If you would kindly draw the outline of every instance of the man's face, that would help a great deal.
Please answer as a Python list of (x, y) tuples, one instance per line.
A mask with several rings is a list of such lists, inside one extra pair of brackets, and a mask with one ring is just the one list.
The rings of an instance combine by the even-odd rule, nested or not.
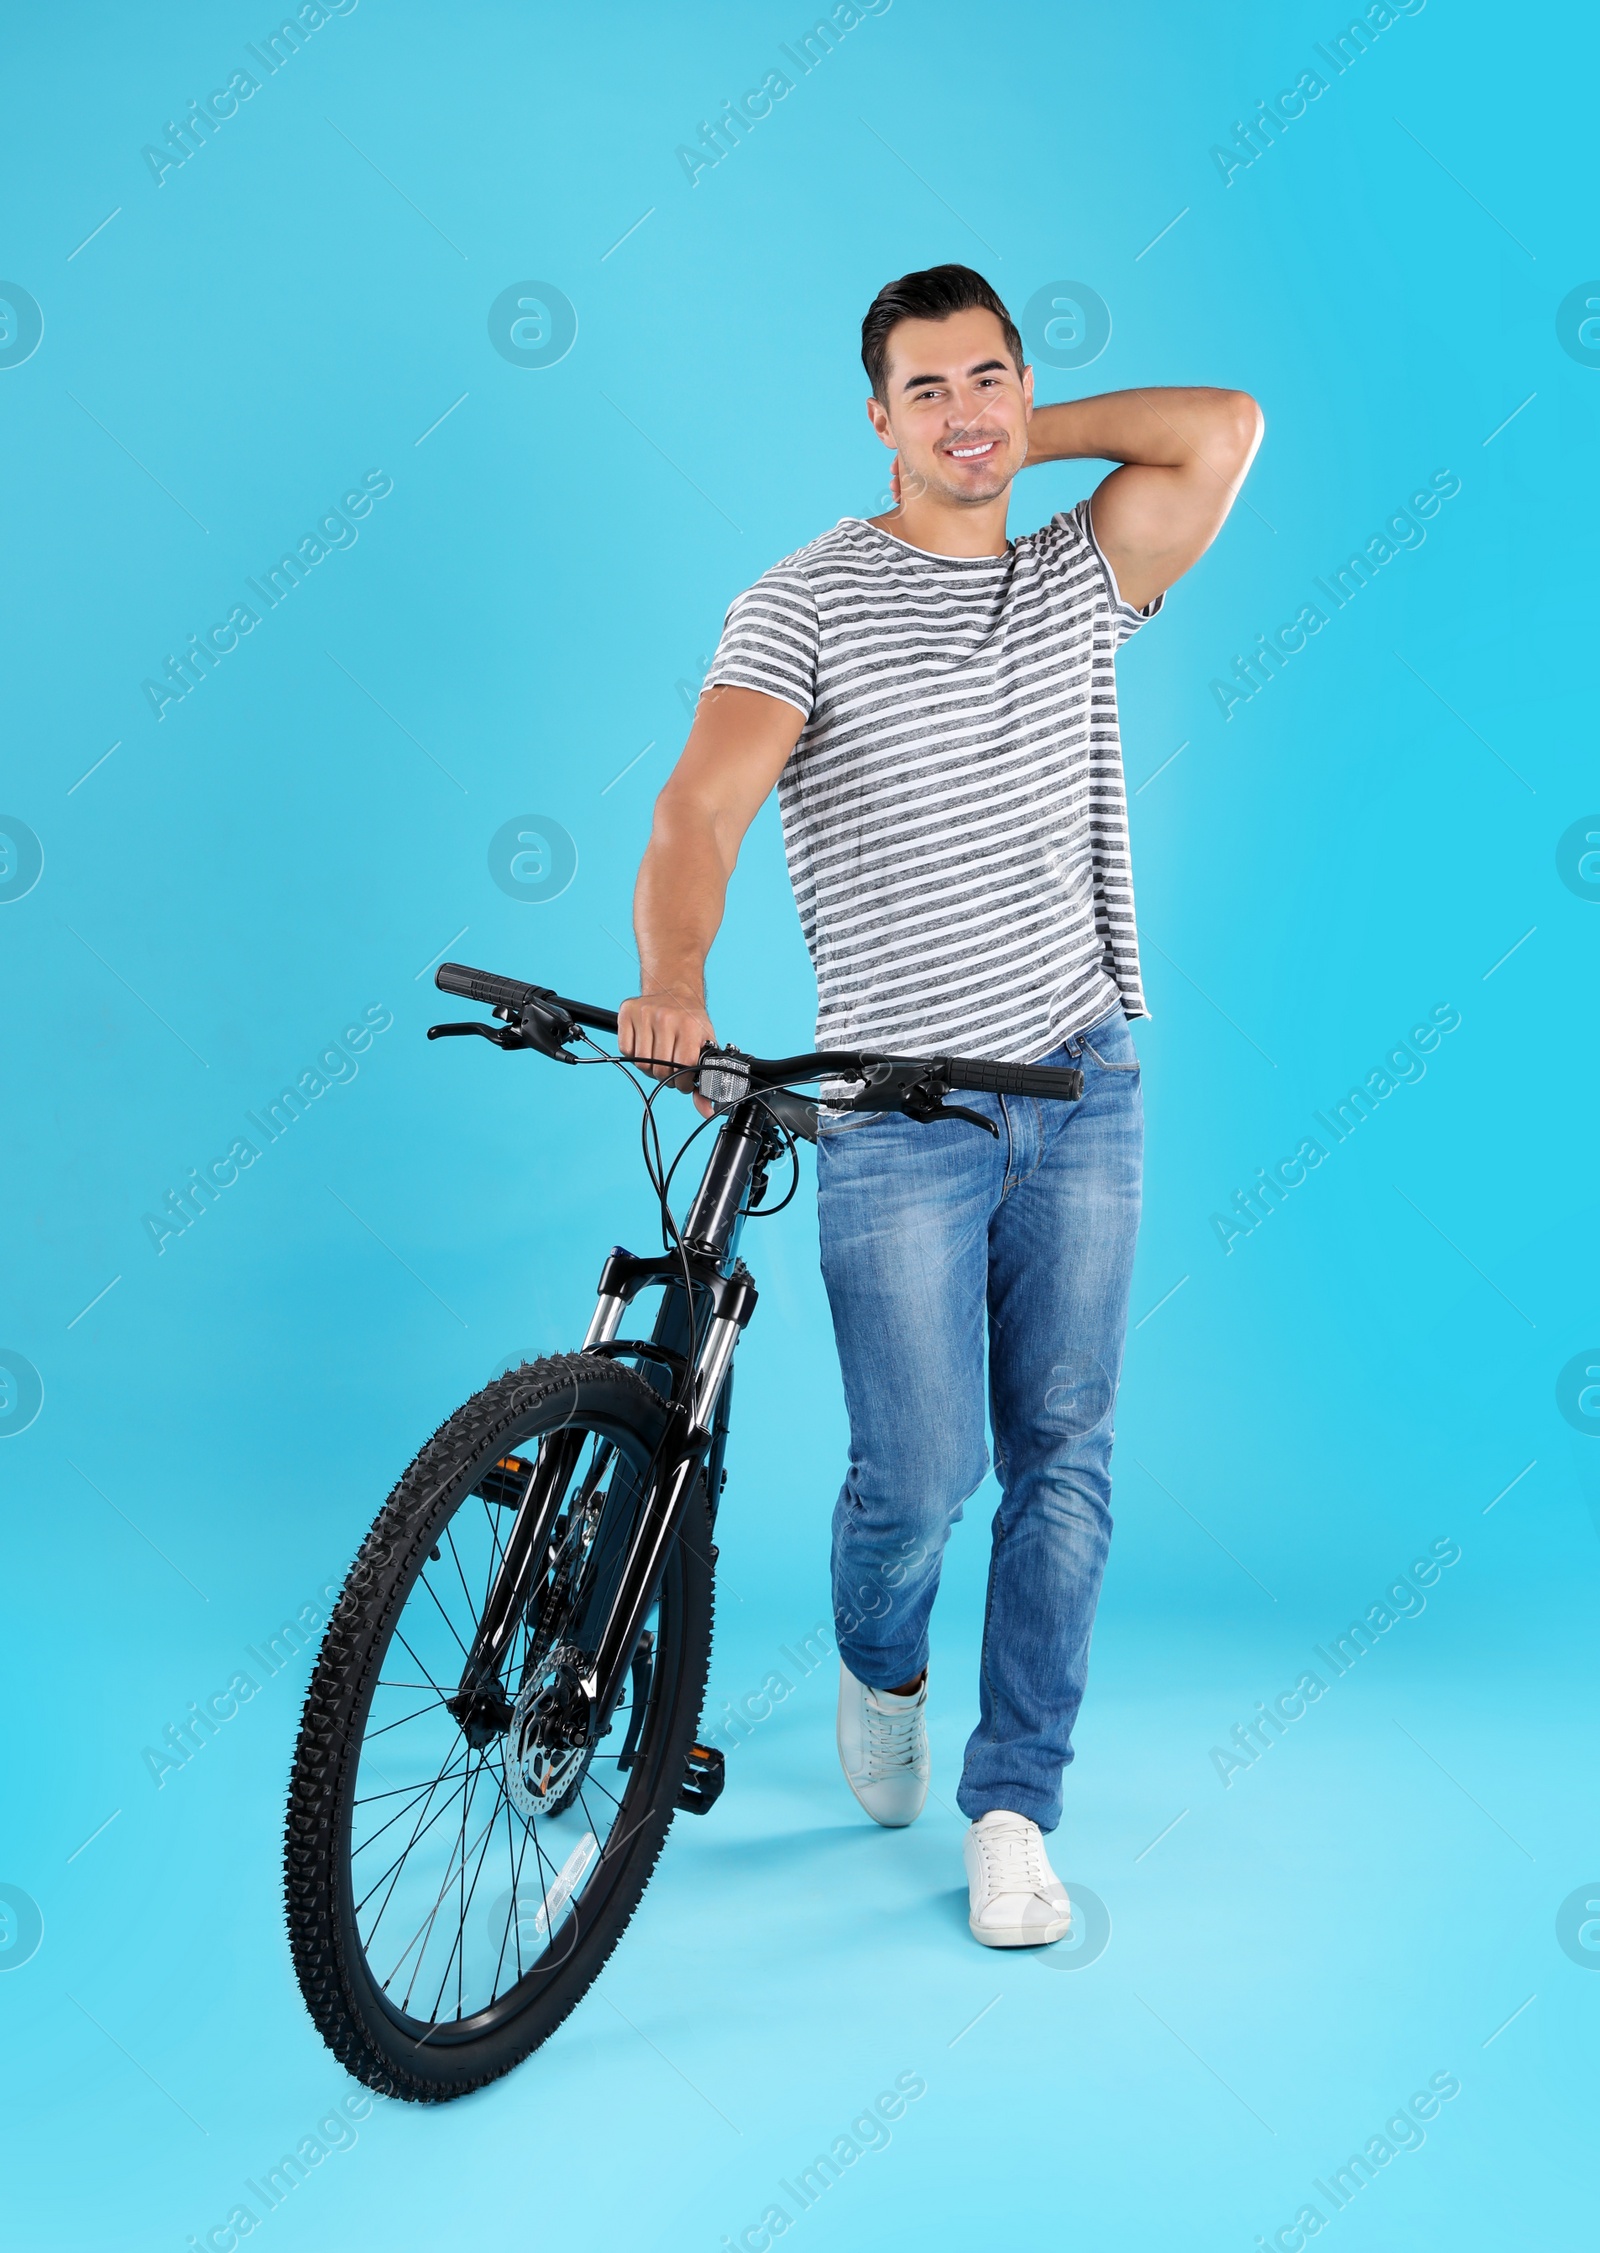
[(887, 404), (871, 397), (867, 411), (881, 440), (898, 451), (902, 499), (927, 491), (955, 506), (984, 504), (1001, 496), (1026, 459), (1032, 402), (1032, 369), (1018, 371), (1009, 354), (998, 318), (986, 309), (969, 309), (939, 321), (911, 319), (898, 323), (889, 334), (885, 387)]

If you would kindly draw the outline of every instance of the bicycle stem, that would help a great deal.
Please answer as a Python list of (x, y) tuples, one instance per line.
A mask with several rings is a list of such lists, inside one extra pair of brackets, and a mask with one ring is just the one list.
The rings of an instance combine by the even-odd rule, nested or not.
[(745, 1102), (734, 1107), (717, 1137), (698, 1190), (684, 1222), (682, 1241), (686, 1248), (721, 1261), (727, 1256), (736, 1222), (751, 1176), (772, 1133), (770, 1121), (757, 1102)]

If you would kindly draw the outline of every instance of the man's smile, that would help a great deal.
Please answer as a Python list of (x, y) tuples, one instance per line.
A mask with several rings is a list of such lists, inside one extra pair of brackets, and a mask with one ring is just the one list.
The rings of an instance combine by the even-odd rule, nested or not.
[(993, 453), (1003, 442), (997, 438), (966, 439), (946, 445), (940, 449), (952, 458), (962, 460), (981, 460)]

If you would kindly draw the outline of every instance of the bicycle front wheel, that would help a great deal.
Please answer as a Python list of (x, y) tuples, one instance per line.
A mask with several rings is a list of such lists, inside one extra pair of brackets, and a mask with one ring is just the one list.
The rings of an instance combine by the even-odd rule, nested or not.
[[(606, 1602), (644, 1494), (667, 1403), (636, 1370), (581, 1353), (524, 1365), (481, 1391), (439, 1430), (401, 1479), (364, 1543), (328, 1626), (302, 1717), (286, 1823), (286, 1907), (294, 1965), (313, 2020), (342, 2064), (381, 2093), (430, 2102), (461, 2095), (509, 2071), (555, 2031), (597, 1976), (634, 1912), (665, 1841), (695, 1735), (709, 1660), (712, 1614), (710, 1530), (703, 1489), (691, 1500), (608, 1735), (592, 1749), (549, 1748), (538, 1717)], [(535, 1564), (535, 1598), (504, 1651), (498, 1677), (467, 1702), (457, 1693), (526, 1481), (554, 1459), (565, 1488), (546, 1555)]]

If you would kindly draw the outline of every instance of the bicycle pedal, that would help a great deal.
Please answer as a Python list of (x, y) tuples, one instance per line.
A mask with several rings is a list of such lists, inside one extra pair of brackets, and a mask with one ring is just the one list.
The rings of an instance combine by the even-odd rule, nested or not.
[(721, 1794), (725, 1779), (725, 1762), (722, 1750), (696, 1743), (690, 1747), (686, 1760), (684, 1777), (675, 1799), (676, 1809), (702, 1814), (709, 1811)]

